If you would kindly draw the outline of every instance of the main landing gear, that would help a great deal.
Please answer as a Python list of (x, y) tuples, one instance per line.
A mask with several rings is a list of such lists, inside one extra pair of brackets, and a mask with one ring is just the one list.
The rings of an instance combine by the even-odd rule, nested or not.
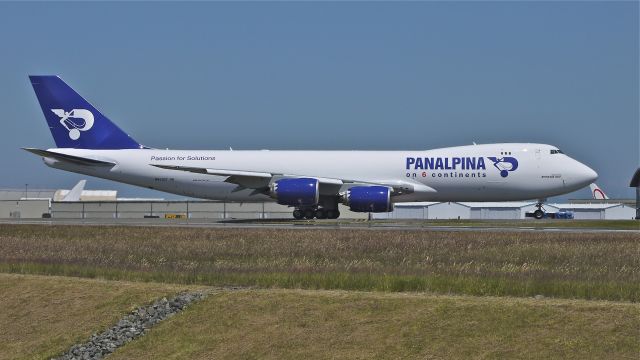
[(297, 220), (308, 219), (306, 220), (319, 219), (336, 219), (340, 217), (340, 212), (338, 209), (338, 202), (339, 198), (336, 196), (321, 196), (318, 200), (318, 204), (311, 206), (297, 206), (293, 211), (293, 218)]
[(294, 219), (299, 220), (306, 219), (310, 220), (315, 218), (318, 219), (336, 219), (340, 216), (340, 212), (336, 209), (328, 209), (321, 207), (314, 208), (309, 206), (308, 208), (297, 208), (293, 211), (293, 215)]
[(318, 219), (337, 219), (340, 215), (338, 208), (338, 202), (339, 198), (335, 196), (320, 196), (318, 203), (313, 206), (299, 206), (294, 208), (293, 215), (294, 219), (299, 220), (306, 219), (310, 220), (315, 218)]

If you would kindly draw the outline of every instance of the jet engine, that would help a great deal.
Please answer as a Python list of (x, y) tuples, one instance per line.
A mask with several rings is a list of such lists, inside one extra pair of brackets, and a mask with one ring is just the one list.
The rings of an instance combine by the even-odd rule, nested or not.
[(391, 192), (390, 188), (383, 186), (356, 186), (349, 188), (343, 196), (343, 201), (345, 205), (349, 206), (351, 211), (358, 212), (389, 212), (393, 210), (393, 205), (391, 202)]
[(317, 204), (319, 199), (319, 183), (317, 179), (309, 178), (286, 178), (274, 181), (271, 186), (271, 196), (275, 198), (278, 204), (293, 206), (313, 206)]

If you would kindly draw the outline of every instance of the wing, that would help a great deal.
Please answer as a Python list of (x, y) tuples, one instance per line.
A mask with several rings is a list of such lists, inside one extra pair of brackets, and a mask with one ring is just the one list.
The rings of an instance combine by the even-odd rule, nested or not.
[(305, 174), (288, 174), (235, 170), (217, 169), (168, 165), (150, 164), (153, 166), (164, 169), (206, 174), (226, 177), (225, 182), (236, 184), (239, 186), (238, 190), (249, 188), (256, 189), (257, 192), (266, 191), (273, 180), (284, 178), (313, 178), (318, 180), (320, 184), (322, 193), (328, 194), (330, 193), (337, 194), (341, 191), (353, 186), (360, 185), (376, 185), (387, 186), (393, 190), (393, 195), (398, 195), (416, 192), (436, 192), (436, 190), (420, 183), (395, 180), (385, 180), (365, 181), (357, 179), (345, 179), (321, 177)]

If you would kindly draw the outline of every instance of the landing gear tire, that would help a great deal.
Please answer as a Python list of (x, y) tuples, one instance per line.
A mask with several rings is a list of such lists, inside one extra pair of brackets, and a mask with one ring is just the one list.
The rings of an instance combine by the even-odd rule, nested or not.
[(315, 216), (315, 211), (312, 209), (305, 209), (304, 212), (304, 218), (310, 220), (312, 220)]
[(318, 219), (326, 219), (327, 217), (327, 213), (324, 209), (320, 208), (318, 209), (317, 209), (315, 213), (315, 217)]
[(294, 219), (299, 220), (303, 219), (304, 217), (304, 215), (302, 211), (298, 209), (296, 209), (293, 211), (293, 215)]
[(534, 218), (539, 220), (543, 218), (544, 216), (544, 212), (540, 209), (538, 209), (534, 211)]
[(337, 210), (326, 210), (327, 218), (331, 219), (335, 219), (339, 218), (340, 214), (341, 213)]

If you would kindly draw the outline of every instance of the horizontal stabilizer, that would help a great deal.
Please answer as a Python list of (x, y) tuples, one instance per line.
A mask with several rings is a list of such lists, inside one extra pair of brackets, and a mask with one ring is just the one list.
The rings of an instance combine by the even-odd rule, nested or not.
[(82, 157), (64, 154), (51, 151), (47, 150), (43, 150), (35, 148), (24, 148), (22, 149), (32, 153), (45, 158), (49, 158), (65, 162), (68, 162), (80, 165), (89, 166), (115, 166), (116, 164), (112, 162)]

